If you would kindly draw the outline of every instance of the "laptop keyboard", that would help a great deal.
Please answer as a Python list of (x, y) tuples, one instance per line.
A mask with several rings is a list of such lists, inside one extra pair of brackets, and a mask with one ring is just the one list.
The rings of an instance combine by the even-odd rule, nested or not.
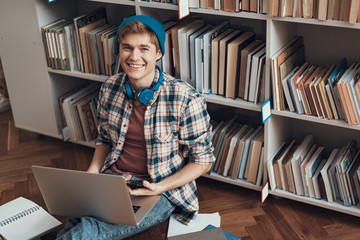
[(132, 206), (133, 208), (134, 213), (136, 213), (138, 210), (138, 208), (139, 210), (141, 206), (132, 205), (134, 206)]

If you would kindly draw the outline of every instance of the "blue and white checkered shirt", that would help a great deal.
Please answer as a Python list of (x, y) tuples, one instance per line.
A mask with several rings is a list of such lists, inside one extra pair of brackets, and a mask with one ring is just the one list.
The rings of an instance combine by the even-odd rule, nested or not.
[[(215, 161), (211, 139), (211, 132), (210, 117), (207, 112), (204, 98), (188, 84), (169, 75), (163, 74), (164, 81), (147, 106), (144, 117), (144, 134), (146, 143), (148, 172), (153, 182), (159, 182), (180, 170), (189, 162), (200, 164), (209, 164)], [(103, 83), (99, 97), (98, 108), (99, 134), (95, 144), (109, 146), (111, 150), (105, 161), (102, 172), (116, 162), (123, 148), (133, 104), (125, 95), (123, 88), (125, 81), (125, 74), (121, 73), (110, 77)], [(197, 192), (195, 181), (164, 193), (169, 200), (177, 206), (180, 211), (176, 218), (185, 224), (189, 223), (199, 208)], [(156, 69), (155, 82), (159, 77), (159, 73)]]

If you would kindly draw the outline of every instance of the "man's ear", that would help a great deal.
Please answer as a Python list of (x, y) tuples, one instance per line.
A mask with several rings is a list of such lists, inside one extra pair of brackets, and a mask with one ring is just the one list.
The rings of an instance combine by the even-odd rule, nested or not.
[(155, 61), (159, 61), (161, 59), (162, 55), (162, 51), (160, 49), (157, 53), (156, 58), (157, 60)]

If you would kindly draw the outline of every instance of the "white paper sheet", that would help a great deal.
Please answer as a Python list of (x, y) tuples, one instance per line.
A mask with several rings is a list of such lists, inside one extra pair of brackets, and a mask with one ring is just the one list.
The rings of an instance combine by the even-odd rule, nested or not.
[(167, 237), (175, 236), (177, 235), (189, 233), (203, 230), (206, 227), (210, 224), (216, 227), (220, 227), (220, 216), (218, 212), (214, 212), (216, 213), (204, 214), (206, 213), (200, 214), (198, 214), (193, 220), (193, 222), (188, 225), (183, 224), (176, 220), (175, 219), (173, 215), (170, 217)]

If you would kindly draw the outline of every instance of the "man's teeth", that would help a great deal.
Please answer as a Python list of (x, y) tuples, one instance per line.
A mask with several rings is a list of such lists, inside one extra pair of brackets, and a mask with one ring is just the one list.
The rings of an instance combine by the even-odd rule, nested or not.
[(140, 68), (144, 65), (133, 64), (129, 64), (130, 67), (135, 68)]

